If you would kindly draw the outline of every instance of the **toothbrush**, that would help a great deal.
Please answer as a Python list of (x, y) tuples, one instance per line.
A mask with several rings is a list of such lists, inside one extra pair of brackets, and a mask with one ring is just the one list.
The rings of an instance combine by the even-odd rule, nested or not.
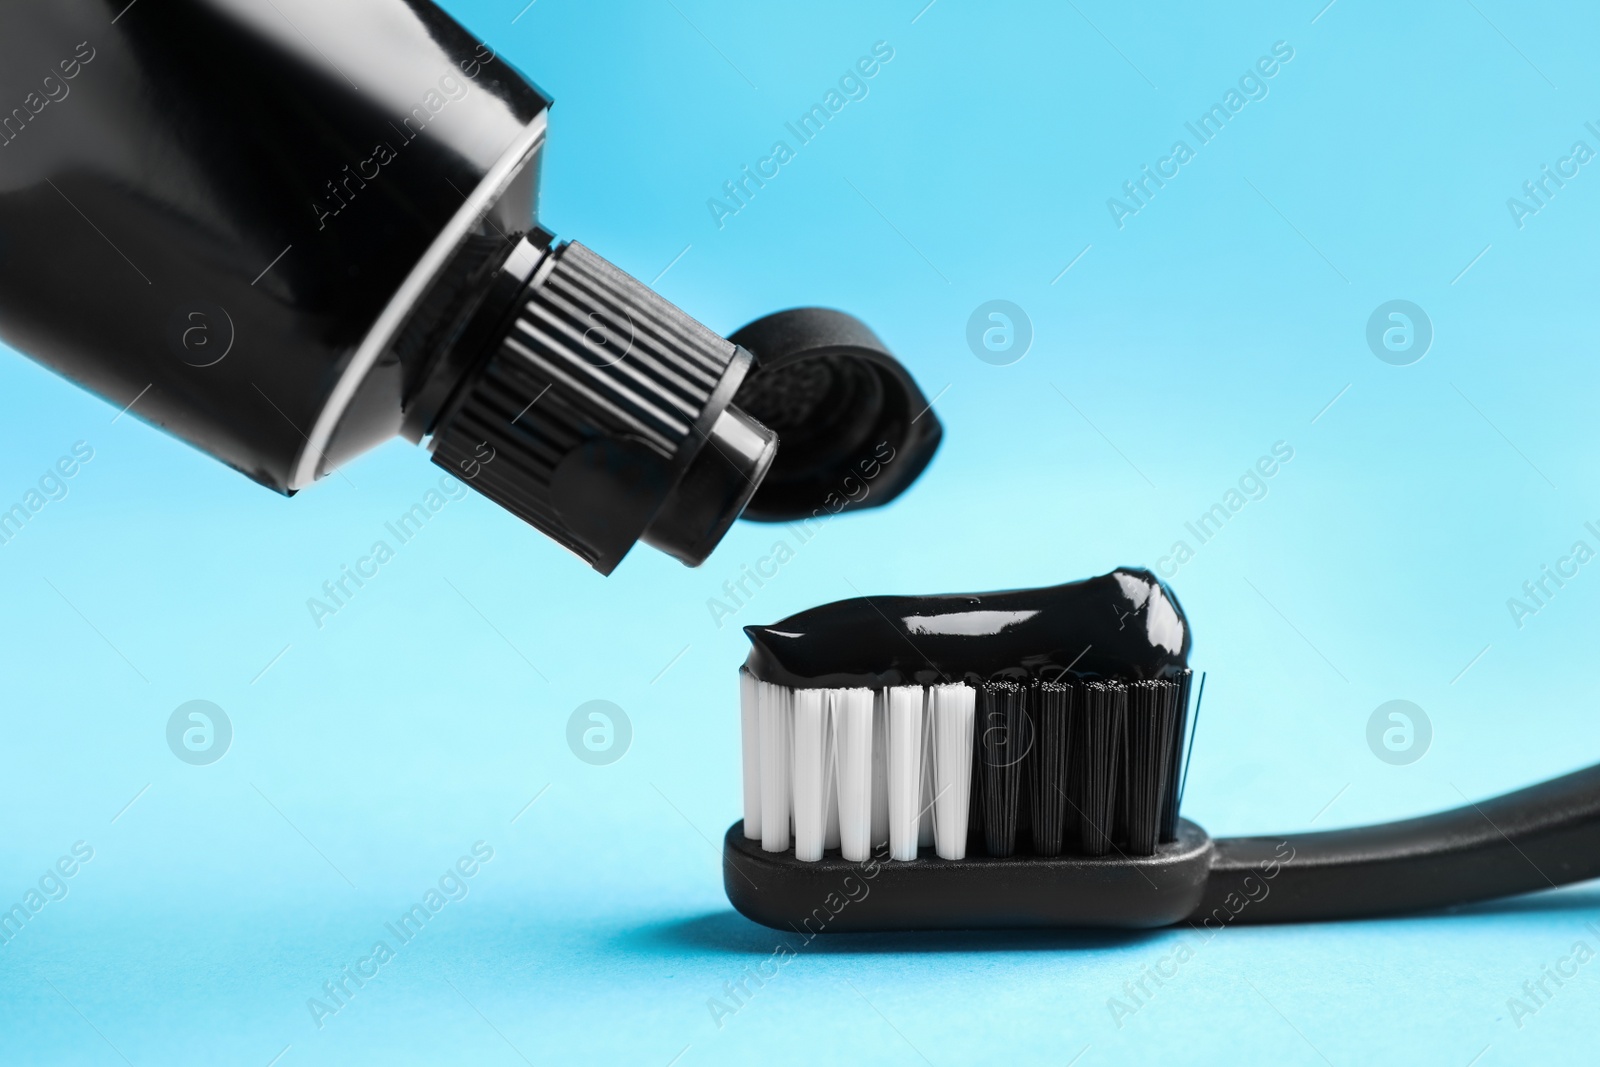
[(1326, 832), (1214, 839), (1179, 813), (1202, 686), (1191, 685), (1189, 624), (1172, 592), (1149, 571), (1121, 568), (1098, 578), (1043, 589), (972, 595), (862, 598), (817, 607), (770, 626), (746, 628), (754, 649), (740, 674), (745, 816), (724, 838), (724, 883), (731, 903), (747, 917), (774, 928), (826, 932), (984, 928), (1155, 927), (1185, 922), (1203, 926), (1358, 918), (1445, 907), (1548, 888), (1600, 876), (1600, 766), (1443, 813), (1386, 824)]

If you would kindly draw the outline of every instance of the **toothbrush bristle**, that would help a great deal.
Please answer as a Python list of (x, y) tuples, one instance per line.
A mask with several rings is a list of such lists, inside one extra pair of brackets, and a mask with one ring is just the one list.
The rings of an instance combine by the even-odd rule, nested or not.
[(1081, 692), (1080, 687), (1056, 682), (1038, 682), (1033, 689), (1034, 752), (1029, 783), (1032, 849), (1034, 854), (1047, 857), (1060, 855), (1065, 845), (1071, 769), (1072, 732)]
[(922, 686), (900, 686), (885, 690), (887, 741), (887, 819), (891, 858), (901, 860), (916, 859), (919, 844), (932, 843), (921, 841), (922, 814), (930, 805), (931, 794), (927, 787), (924, 719), (926, 695)]
[(1088, 855), (1103, 855), (1111, 849), (1114, 829), (1112, 821), (1117, 813), (1117, 792), (1122, 764), (1127, 690), (1125, 685), (1114, 681), (1095, 681), (1085, 685), (1085, 707), (1078, 738), (1078, 767), (1076, 796), (1071, 802), (1078, 814), (1080, 851)]
[(979, 682), (883, 688), (791, 688), (740, 673), (745, 835), (769, 852), (793, 852), (796, 859), (813, 863), (835, 848), (850, 862), (886, 855), (895, 860), (980, 856), (1149, 855), (1177, 837), (1182, 743), (1189, 720), (1189, 672), (1171, 681), (998, 679)]
[(770, 852), (787, 851), (791, 845), (792, 809), (792, 689), (765, 682), (757, 682), (757, 690), (760, 766), (760, 791), (762, 807), (760, 834), (763, 850)]
[(1126, 715), (1127, 784), (1121, 792), (1122, 810), (1119, 822), (1124, 827), (1129, 849), (1136, 854), (1148, 854), (1154, 851), (1161, 827), (1164, 796), (1172, 747), (1162, 742), (1171, 736), (1176, 716), (1176, 684), (1141, 681), (1129, 685)]
[(835, 766), (830, 735), (831, 702), (826, 691), (815, 689), (801, 689), (793, 692), (793, 795), (794, 847), (796, 858), (805, 861), (820, 860), (825, 850), (834, 780), (832, 772)]
[(875, 693), (867, 689), (840, 689), (831, 691), (834, 742), (837, 771), (840, 848), (845, 859), (861, 863), (869, 858), (873, 844), (874, 811), (875, 715)]
[(999, 680), (983, 683), (980, 692), (982, 710), (977, 727), (977, 750), (980, 756), (981, 806), (984, 844), (987, 855), (1010, 856), (1015, 852), (1023, 762), (1032, 747), (1032, 725), (1027, 713), (1026, 690), (1014, 681)]
[[(1185, 670), (1178, 681), (1178, 689), (1174, 699), (1176, 719), (1172, 724), (1172, 731), (1178, 743), (1171, 751), (1167, 767), (1167, 777), (1163, 794), (1160, 841), (1164, 842), (1176, 840), (1178, 832), (1179, 810), (1183, 790), (1180, 776), (1186, 767), (1187, 757), (1182, 748), (1185, 736), (1189, 737), (1191, 748), (1194, 728), (1189, 717), (1191, 672)], [(1200, 697), (1195, 702), (1196, 718), (1199, 711)]]
[(762, 837), (761, 752), (760, 737), (760, 690), (766, 683), (759, 682), (747, 672), (740, 672), (740, 697), (741, 703), (744, 831), (747, 838), (759, 841)]
[(933, 791), (932, 812), (934, 847), (939, 858), (958, 860), (966, 857), (972, 793), (975, 692), (971, 687), (959, 683), (932, 686), (929, 691), (929, 766)]

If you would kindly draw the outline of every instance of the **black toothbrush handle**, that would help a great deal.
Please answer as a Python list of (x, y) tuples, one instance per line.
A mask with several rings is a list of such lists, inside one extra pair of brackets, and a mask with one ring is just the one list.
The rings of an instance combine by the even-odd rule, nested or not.
[(1365, 918), (1461, 905), (1550, 888), (1600, 877), (1600, 764), (1527, 788), (1432, 815), (1377, 825), (1323, 832), (1218, 839), (1202, 903), (1188, 921), (1204, 926)]

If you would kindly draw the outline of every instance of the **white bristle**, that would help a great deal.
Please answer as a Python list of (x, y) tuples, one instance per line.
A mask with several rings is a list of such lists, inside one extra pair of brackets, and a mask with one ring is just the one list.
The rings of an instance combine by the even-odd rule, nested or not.
[(826, 845), (830, 810), (837, 810), (830, 802), (832, 753), (828, 694), (824, 690), (800, 689), (792, 691), (793, 713), (793, 803), (796, 859), (809, 862), (821, 860)]
[(740, 689), (744, 830), (745, 838), (752, 840), (762, 840), (762, 781), (760, 772), (761, 756), (759, 698), (759, 683), (748, 671), (740, 670)]
[(933, 825), (937, 856), (946, 859), (959, 860), (965, 857), (972, 769), (976, 692), (971, 687), (958, 683), (936, 686), (931, 689), (933, 807)]
[(761, 682), (757, 691), (759, 729), (762, 849), (769, 852), (784, 852), (790, 847), (792, 816), (792, 691), (782, 686)]
[[(925, 751), (924, 708), (924, 689), (919, 686), (899, 686), (886, 691), (887, 719), (887, 798), (886, 811), (891, 858), (895, 860), (911, 860), (916, 858), (919, 844), (919, 828), (926, 804), (924, 775)], [(931, 814), (927, 820), (931, 831)]]
[(887, 764), (888, 711), (887, 706), (887, 690), (878, 690), (873, 692), (873, 743), (871, 821), (871, 848), (878, 849), (889, 843), (889, 829)]
[(837, 758), (837, 789), (841, 852), (844, 859), (854, 862), (865, 862), (870, 856), (871, 850), (874, 747), (874, 691), (863, 688), (829, 690)]
[(932, 695), (924, 687), (923, 695), (922, 738), (921, 742), (922, 770), (921, 776), (922, 790), (918, 828), (918, 848), (928, 848), (934, 845), (933, 817), (932, 752), (932, 717), (931, 713)]
[(976, 691), (963, 684), (923, 687), (799, 689), (758, 681), (741, 672), (741, 711), (746, 835), (770, 852), (793, 850), (797, 859), (813, 863), (835, 848), (850, 862), (866, 862), (877, 847), (887, 845), (894, 860), (916, 859), (919, 848), (934, 847), (941, 858), (963, 860), (968, 829)]
[(837, 771), (836, 746), (832, 735), (830, 722), (827, 753), (825, 759), (825, 780), (826, 784), (825, 801), (824, 850), (838, 850), (841, 843), (840, 815), (835, 782)]

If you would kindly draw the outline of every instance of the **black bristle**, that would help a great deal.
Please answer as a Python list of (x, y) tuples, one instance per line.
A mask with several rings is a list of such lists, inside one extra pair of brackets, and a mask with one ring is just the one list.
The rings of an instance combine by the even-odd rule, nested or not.
[(1025, 759), (1033, 743), (1033, 731), (1028, 712), (1028, 689), (1012, 680), (993, 680), (982, 683), (978, 695), (975, 764), (979, 769), (980, 797), (974, 794), (972, 810), (981, 815), (985, 850), (989, 856), (1003, 857), (1013, 855), (1016, 845), (1020, 788)]
[(1081, 852), (1090, 855), (1104, 855), (1111, 848), (1114, 821), (1118, 814), (1117, 792), (1121, 767), (1124, 762), (1123, 739), (1128, 687), (1116, 681), (1093, 681), (1083, 687), (1084, 698), (1078, 715), (1074, 759), (1075, 805), (1079, 818), (1079, 839)]
[(1034, 682), (1030, 697), (1035, 741), (1026, 761), (1030, 805), (1032, 850), (1039, 856), (1057, 856), (1063, 851), (1070, 783), (1069, 776), (1073, 721), (1079, 687), (1070, 683)]
[(1184, 670), (1177, 680), (1176, 713), (1172, 725), (1170, 743), (1171, 749), (1161, 815), (1160, 842), (1169, 843), (1177, 840), (1180, 800), (1180, 776), (1184, 762), (1183, 747), (1189, 724), (1189, 700), (1192, 676), (1192, 672)]
[(1122, 816), (1119, 822), (1128, 853), (1135, 855), (1152, 855), (1157, 844), (1173, 752), (1172, 735), (1179, 685), (1166, 681), (1139, 681), (1129, 684), (1126, 717), (1126, 782), (1122, 792)]
[[(963, 703), (945, 706), (947, 714), (971, 712), (971, 760), (964, 854), (943, 828), (936, 851), (951, 859), (1078, 856), (1169, 857), (1178, 838), (1184, 784), (1205, 685), (1185, 669), (1159, 680), (1087, 679), (1068, 670), (1031, 664), (1002, 671), (986, 680), (969, 673), (962, 680), (967, 691), (944, 694)], [(889, 800), (886, 789), (898, 772), (887, 772), (889, 760), (906, 761), (905, 740), (888, 745), (889, 694), (882, 690), (874, 700), (873, 758), (885, 764), (869, 805), (858, 799), (848, 801), (857, 818), (883, 820), (905, 800)], [(921, 742), (922, 789), (933, 790), (935, 751), (932, 723), (934, 692), (926, 692)], [(827, 805), (847, 803), (838, 787), (835, 760), (846, 760), (845, 747), (827, 753)], [(787, 814), (791, 837), (795, 832), (797, 807), (791, 802)], [(905, 822), (896, 821), (895, 837), (904, 845)], [(849, 824), (859, 844), (864, 832), (859, 821)], [(859, 785), (850, 796), (861, 798)]]

